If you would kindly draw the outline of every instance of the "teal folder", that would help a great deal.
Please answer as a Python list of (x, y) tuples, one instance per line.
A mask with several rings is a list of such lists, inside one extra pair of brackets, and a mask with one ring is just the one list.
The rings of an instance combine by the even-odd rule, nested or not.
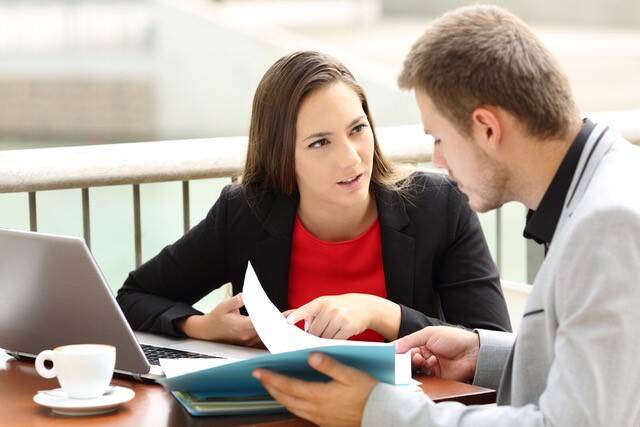
[(188, 393), (175, 391), (171, 393), (177, 401), (193, 416), (230, 415), (244, 415), (281, 413), (286, 412), (286, 409), (268, 395), (258, 396), (249, 396), (242, 398), (209, 398), (203, 399)]
[(328, 355), (342, 363), (356, 368), (368, 373), (380, 381), (391, 384), (395, 384), (395, 347), (392, 343), (382, 345), (336, 345), (265, 355), (170, 378), (157, 380), (167, 391), (187, 393), (196, 399), (237, 398), (267, 395), (266, 391), (258, 381), (251, 375), (253, 370), (257, 368), (263, 368), (297, 378), (310, 381), (328, 381), (327, 377), (309, 366), (307, 360), (311, 352), (320, 352)]

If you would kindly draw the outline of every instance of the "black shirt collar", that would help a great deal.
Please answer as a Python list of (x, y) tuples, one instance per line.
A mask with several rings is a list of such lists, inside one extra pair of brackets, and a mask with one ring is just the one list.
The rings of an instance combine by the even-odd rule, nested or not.
[(546, 192), (545, 193), (536, 211), (529, 210), (527, 214), (526, 226), (523, 234), (525, 238), (532, 239), (540, 244), (544, 244), (546, 250), (552, 239), (563, 208), (563, 204), (569, 189), (574, 174), (587, 139), (596, 125), (588, 119), (584, 119), (581, 129), (571, 145)]

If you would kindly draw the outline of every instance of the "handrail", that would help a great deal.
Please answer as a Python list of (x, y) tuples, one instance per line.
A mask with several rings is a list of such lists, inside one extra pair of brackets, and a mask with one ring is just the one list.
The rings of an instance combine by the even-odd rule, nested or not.
[[(247, 142), (247, 137), (222, 137), (218, 138), (99, 145), (93, 146), (63, 147), (5, 151), (0, 153), (0, 193), (24, 192), (105, 186), (110, 185), (179, 181), (240, 175), (243, 165)], [(392, 160), (402, 162), (427, 162), (431, 160), (432, 140), (424, 134), (419, 126), (379, 127), (378, 133), (382, 149)]]
[[(237, 178), (242, 172), (247, 142), (247, 137), (223, 137), (218, 138), (70, 147), (0, 151), (0, 193), (27, 192), (29, 205), (29, 227), (33, 232), (38, 230), (36, 192), (47, 190), (80, 189), (82, 196), (83, 233), (86, 243), (91, 247), (90, 200), (89, 188), (112, 185), (133, 185), (134, 242), (136, 267), (141, 264), (141, 214), (140, 183), (182, 181), (183, 217), (183, 226), (185, 233), (190, 227), (190, 180), (223, 177)], [(382, 150), (388, 158), (396, 162), (420, 163), (430, 161), (433, 149), (433, 138), (424, 134), (421, 125), (379, 127), (377, 132)], [(640, 110), (623, 111), (589, 114), (595, 121), (609, 124), (633, 143), (640, 144)], [(501, 245), (502, 227), (501, 210), (497, 209), (496, 218), (496, 262), (501, 268), (503, 253)]]
[[(86, 146), (0, 151), (0, 193), (29, 192), (48, 190), (95, 187), (111, 185), (177, 181), (240, 175), (242, 170), (247, 141), (246, 137), (221, 137), (215, 138)], [(391, 159), (398, 162), (422, 163), (430, 161), (433, 147), (431, 138), (425, 136), (420, 125), (379, 127), (377, 131), (382, 151)], [(634, 144), (640, 144), (640, 109), (588, 114), (596, 121), (608, 123)]]
[(618, 132), (621, 133), (624, 138), (636, 145), (640, 145), (640, 109), (631, 109), (627, 110), (616, 110), (590, 113), (585, 115), (595, 122), (609, 125), (613, 129)]

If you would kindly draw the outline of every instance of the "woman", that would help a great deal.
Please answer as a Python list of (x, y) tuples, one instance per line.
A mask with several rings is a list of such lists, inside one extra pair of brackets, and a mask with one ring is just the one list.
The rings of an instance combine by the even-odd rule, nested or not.
[[(248, 317), (239, 312), (243, 305), (240, 293), (247, 264), (250, 260), (268, 296), (281, 311), (291, 310), (288, 319), (320, 337), (391, 341), (429, 325), (456, 324), (471, 328), (511, 329), (495, 266), (492, 261), (477, 218), (462, 195), (442, 175), (418, 173), (402, 178), (380, 152), (364, 92), (349, 71), (337, 60), (317, 52), (298, 52), (279, 59), (264, 75), (254, 97), (247, 156), (242, 184), (226, 186), (205, 219), (173, 244), (129, 275), (117, 298), (133, 329), (245, 345), (255, 345), (260, 341)], [(214, 289), (231, 281), (234, 295), (205, 315), (191, 306)]]

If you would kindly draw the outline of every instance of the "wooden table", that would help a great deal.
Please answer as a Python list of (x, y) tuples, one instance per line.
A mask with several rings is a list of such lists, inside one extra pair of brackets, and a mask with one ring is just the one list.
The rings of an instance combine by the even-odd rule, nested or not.
[[(32, 363), (15, 360), (0, 350), (0, 426), (133, 426), (138, 427), (151, 426), (155, 427), (170, 426), (225, 426), (258, 425), (266, 427), (280, 427), (307, 426), (312, 424), (288, 414), (252, 416), (214, 417), (192, 417), (159, 385), (136, 382), (122, 377), (115, 377), (113, 383), (131, 388), (137, 393), (133, 400), (123, 405), (115, 413), (85, 417), (71, 417), (52, 414), (49, 409), (38, 406), (32, 399), (37, 390), (54, 388), (58, 386), (57, 381), (44, 379), (37, 374)], [(435, 401), (455, 400), (468, 404), (482, 404), (495, 402), (495, 391), (459, 382), (426, 377), (416, 377), (422, 384), (423, 390)]]

